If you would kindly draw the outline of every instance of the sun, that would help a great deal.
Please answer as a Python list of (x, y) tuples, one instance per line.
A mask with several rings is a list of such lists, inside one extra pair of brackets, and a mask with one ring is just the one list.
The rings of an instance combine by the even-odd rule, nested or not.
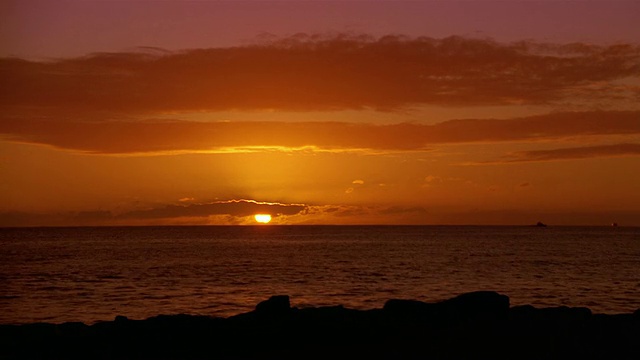
[(270, 222), (271, 220), (271, 215), (269, 214), (258, 214), (254, 215), (256, 222), (266, 224)]

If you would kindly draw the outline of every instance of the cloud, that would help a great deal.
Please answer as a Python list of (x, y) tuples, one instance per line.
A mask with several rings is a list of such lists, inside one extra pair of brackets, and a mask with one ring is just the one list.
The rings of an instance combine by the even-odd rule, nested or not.
[(335, 218), (362, 218), (368, 216), (373, 210), (373, 206), (344, 205), (338, 205), (335, 204), (331, 205), (312, 205), (304, 215), (306, 217), (320, 219), (325, 218), (324, 223), (333, 223), (330, 221), (326, 221), (326, 217)]
[[(507, 156), (503, 160), (481, 163), (478, 164), (498, 164), (528, 162), (553, 161), (606, 157), (640, 156), (640, 144), (628, 143), (623, 144), (601, 145), (581, 147), (562, 148), (545, 150), (522, 151), (513, 153)], [(529, 186), (529, 183), (524, 183), (519, 186)]]
[(29, 226), (85, 226), (108, 225), (197, 225), (217, 224), (230, 225), (255, 224), (252, 216), (259, 213), (273, 215), (275, 223), (290, 224), (373, 223), (380, 220), (380, 216), (394, 216), (400, 219), (423, 215), (427, 211), (420, 207), (343, 205), (312, 205), (259, 202), (251, 200), (230, 200), (206, 203), (190, 204), (169, 204), (119, 213), (101, 210), (93, 210), (73, 212), (34, 213), (24, 212), (0, 212), (0, 227)]
[(233, 200), (217, 202), (183, 205), (167, 205), (163, 207), (132, 211), (118, 215), (117, 218), (124, 219), (142, 219), (165, 218), (192, 217), (206, 217), (214, 215), (229, 215), (237, 217), (250, 216), (258, 213), (275, 215), (294, 215), (302, 212), (308, 207), (305, 205), (258, 202), (250, 200)]
[(0, 226), (39, 226), (48, 225), (52, 226), (69, 225), (105, 225), (150, 224), (207, 224), (210, 217), (224, 217), (224, 223), (232, 224), (239, 223), (238, 218), (250, 216), (259, 213), (275, 216), (288, 216), (306, 213), (308, 205), (298, 204), (289, 204), (262, 202), (251, 200), (231, 200), (206, 203), (173, 204), (119, 213), (101, 210), (97, 210), (61, 213), (44, 213), (10, 212), (0, 213)]
[(505, 44), (485, 39), (386, 36), (379, 38), (363, 35), (299, 35), (238, 47), (188, 50), (177, 52), (98, 53), (83, 57), (36, 62), (15, 58), (0, 58), (0, 134), (6, 140), (48, 145), (59, 148), (101, 154), (162, 153), (224, 151), (261, 151), (266, 149), (379, 150), (426, 150), (430, 144), (548, 139), (566, 136), (639, 133), (640, 111), (609, 111), (557, 113), (509, 120), (475, 119), (454, 120), (432, 125), (409, 123), (378, 125), (359, 123), (306, 121), (302, 122), (248, 121), (222, 122), (188, 121), (179, 114), (199, 112), (273, 110), (292, 111), (343, 110), (354, 109), (403, 110), (426, 104), (452, 106), (573, 103), (577, 106), (602, 100), (604, 109), (610, 100), (631, 103), (629, 109), (637, 109), (640, 90), (635, 81), (640, 77), (640, 47), (627, 44), (600, 46), (585, 44), (548, 44), (525, 42)]
[(438, 176), (430, 175), (429, 175), (424, 178), (425, 182), (430, 183), (438, 183), (442, 182), (442, 178)]
[(20, 119), (0, 116), (0, 132), (6, 140), (49, 145), (54, 147), (90, 153), (109, 154), (226, 151), (253, 151), (269, 149), (369, 149), (390, 151), (425, 150), (435, 144), (544, 140), (585, 135), (640, 134), (640, 111), (594, 111), (557, 113), (503, 120), (481, 119), (452, 120), (432, 125), (413, 123), (378, 125), (362, 123), (328, 122), (278, 122), (274, 121), (238, 122), (208, 122), (153, 120), (143, 121), (60, 121), (52, 119)]
[(307, 211), (295, 220), (301, 223), (350, 224), (382, 224), (386, 223), (405, 224), (416, 224), (425, 223), (425, 216), (430, 212), (422, 206), (397, 206), (375, 205), (310, 205)]
[(424, 182), (422, 186), (423, 187), (425, 188), (430, 187), (436, 184), (439, 184), (443, 182), (443, 180), (441, 177), (433, 175), (429, 175), (424, 178)]
[(529, 42), (505, 44), (485, 39), (469, 39), (455, 36), (442, 39), (387, 36), (376, 38), (365, 35), (299, 35), (293, 37), (239, 47), (200, 49), (177, 52), (98, 53), (83, 57), (37, 62), (13, 58), (0, 59), (0, 106), (9, 110), (67, 114), (87, 113), (150, 114), (173, 112), (274, 109), (300, 111), (358, 109), (369, 108), (385, 110), (401, 109), (420, 104), (465, 105), (543, 104), (570, 100), (575, 97), (637, 100), (638, 86), (622, 87), (614, 81), (640, 75), (640, 47), (628, 44), (601, 46), (585, 44), (544, 44)]
[[(295, 206), (287, 210), (287, 215), (275, 218), (273, 222), (281, 224), (370, 224), (374, 225), (387, 224), (483, 224), (487, 225), (508, 224), (530, 225), (541, 219), (550, 224), (579, 225), (592, 224), (607, 225), (614, 221), (624, 225), (637, 226), (640, 213), (634, 210), (620, 210), (602, 209), (591, 212), (550, 212), (546, 210), (522, 210), (514, 209), (492, 210), (428, 209), (422, 206), (342, 205), (304, 205), (304, 209), (297, 212)], [(237, 211), (232, 208), (223, 211), (219, 208), (210, 213), (204, 206), (198, 209), (191, 208), (184, 211), (177, 211), (168, 207), (159, 207), (157, 211), (150, 209), (146, 213), (133, 212), (116, 215), (108, 211), (93, 211), (39, 214), (23, 212), (8, 212), (0, 213), (0, 227), (29, 226), (72, 226), (95, 225), (208, 225), (212, 224), (229, 225), (256, 224), (246, 211)], [(241, 201), (243, 207), (251, 201)], [(157, 217), (174, 215), (178, 217)]]
[(416, 215), (423, 215), (429, 213), (425, 208), (417, 206), (415, 207), (410, 207), (394, 206), (383, 209), (379, 211), (380, 214), (389, 215), (407, 215), (411, 214)]

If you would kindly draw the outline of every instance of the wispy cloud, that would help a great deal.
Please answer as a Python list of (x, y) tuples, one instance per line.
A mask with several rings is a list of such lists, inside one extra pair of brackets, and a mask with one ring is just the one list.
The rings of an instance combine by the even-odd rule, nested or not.
[(640, 212), (633, 210), (614, 210), (606, 209), (590, 212), (553, 212), (538, 210), (520, 210), (514, 209), (492, 210), (472, 210), (428, 208), (423, 206), (407, 205), (386, 206), (382, 205), (318, 205), (292, 205), (273, 203), (268, 208), (257, 206), (271, 204), (244, 200), (219, 202), (217, 206), (210, 206), (214, 203), (194, 207), (190, 206), (178, 209), (170, 205), (117, 214), (107, 211), (93, 211), (49, 213), (8, 212), (0, 213), (0, 226), (8, 227), (17, 226), (63, 226), (96, 225), (236, 225), (256, 224), (251, 215), (258, 213), (268, 213), (276, 215), (273, 222), (277, 224), (509, 224), (530, 224), (537, 219), (546, 218), (560, 219), (555, 224), (577, 225), (586, 224), (602, 224), (607, 225), (613, 220), (625, 224), (636, 224)]
[(419, 223), (428, 212), (425, 208), (418, 206), (344, 205), (292, 204), (259, 202), (252, 200), (230, 200), (195, 204), (166, 204), (139, 210), (116, 213), (110, 211), (98, 210), (50, 213), (6, 212), (0, 214), (0, 226), (40, 226), (115, 225), (148, 224), (161, 225), (182, 224), (180, 225), (218, 224), (223, 225), (254, 224), (253, 214), (271, 214), (274, 218), (274, 222), (282, 224), (305, 224), (376, 223), (392, 218), (403, 223)]
[(553, 113), (544, 115), (504, 120), (482, 119), (453, 120), (431, 125), (412, 123), (382, 125), (333, 122), (213, 122), (151, 120), (147, 121), (106, 121), (102, 122), (56, 121), (40, 119), (3, 119), (0, 123), (0, 132), (8, 140), (40, 144), (91, 153), (113, 154), (210, 151), (229, 149), (242, 149), (247, 150), (289, 148), (402, 150), (423, 150), (434, 144), (447, 144), (480, 142), (526, 141), (562, 138), (583, 135), (640, 134), (640, 111), (596, 111), (592, 112)]
[[(605, 157), (640, 156), (640, 144), (630, 143), (625, 143), (621, 144), (602, 145), (579, 147), (561, 148), (546, 150), (539, 150), (515, 152), (506, 156), (501, 160), (477, 163), (474, 164), (502, 164), (528, 162), (554, 161)], [(529, 183), (524, 183), (519, 186), (529, 186)]]
[(165, 218), (192, 217), (206, 217), (214, 215), (227, 215), (240, 217), (253, 215), (259, 213), (276, 215), (292, 215), (297, 214), (305, 210), (308, 206), (299, 204), (288, 204), (261, 202), (250, 200), (233, 200), (227, 201), (182, 205), (171, 204), (166, 206), (127, 212), (116, 216), (116, 218), (123, 219), (142, 219)]
[(452, 37), (442, 39), (389, 36), (382, 37), (338, 35), (298, 35), (293, 37), (240, 47), (189, 50), (180, 52), (96, 53), (85, 57), (39, 62), (10, 58), (0, 59), (0, 106), (19, 110), (39, 108), (49, 113), (89, 112), (153, 114), (180, 111), (202, 111), (274, 109), (303, 111), (371, 108), (389, 110), (409, 107), (417, 104), (464, 105), (539, 104), (570, 100), (574, 97), (637, 99), (638, 87), (615, 84), (615, 80), (640, 76), (640, 47), (628, 44), (601, 46), (585, 44), (543, 44), (531, 42), (504, 44), (489, 40)]
[(253, 200), (229, 200), (203, 203), (170, 204), (117, 213), (102, 210), (98, 211), (86, 211), (59, 213), (44, 213), (10, 212), (0, 213), (0, 226), (82, 225), (108, 225), (131, 224), (208, 224), (207, 218), (212, 217), (226, 216), (226, 223), (237, 223), (239, 218), (251, 216), (258, 213), (276, 216), (290, 216), (304, 213), (308, 210), (308, 206), (303, 204), (289, 204), (266, 202), (260, 202)]

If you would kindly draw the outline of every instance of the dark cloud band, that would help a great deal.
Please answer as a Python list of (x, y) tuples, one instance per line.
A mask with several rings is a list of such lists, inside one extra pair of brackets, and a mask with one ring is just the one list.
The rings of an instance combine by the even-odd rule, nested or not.
[[(299, 36), (249, 46), (192, 50), (180, 52), (101, 53), (79, 58), (40, 62), (9, 58), (0, 60), (0, 105), (14, 107), (43, 107), (51, 111), (70, 111), (132, 113), (154, 113), (172, 111), (202, 111), (274, 109), (298, 111), (356, 109), (369, 108), (391, 110), (419, 104), (466, 105), (542, 104), (570, 99), (574, 96), (603, 98), (638, 97), (638, 87), (622, 90), (612, 82), (619, 79), (640, 76), (640, 47), (633, 45), (598, 46), (585, 44), (556, 45), (527, 42), (504, 44), (488, 40), (453, 37), (441, 39), (388, 36), (375, 39), (369, 36)], [(588, 91), (597, 85), (599, 91)]]
[(640, 111), (597, 111), (587, 112), (553, 113), (545, 115), (504, 120), (484, 119), (453, 120), (433, 125), (406, 123), (386, 125), (360, 124), (336, 122), (224, 122), (164, 121), (70, 121), (54, 119), (24, 119), (6, 118), (0, 121), (0, 131), (8, 140), (49, 145), (61, 148), (93, 153), (111, 154), (175, 152), (214, 151), (225, 149), (242, 149), (268, 147), (298, 148), (305, 147), (314, 147), (322, 149), (365, 149), (402, 151), (407, 150), (423, 150), (434, 144), (449, 144), (479, 142), (523, 141), (560, 138), (585, 135), (640, 134)]
[(165, 218), (190, 217), (206, 217), (214, 215), (228, 215), (242, 217), (256, 214), (287, 215), (295, 215), (307, 209), (306, 205), (292, 204), (268, 203), (264, 203), (246, 200), (235, 200), (233, 201), (228, 201), (198, 204), (180, 205), (167, 205), (163, 207), (128, 212), (117, 216), (119, 219), (142, 219)]
[(601, 157), (640, 156), (640, 144), (628, 143), (622, 144), (618, 144), (578, 147), (553, 149), (549, 150), (539, 150), (518, 152), (509, 156), (505, 162), (523, 162), (546, 161), (568, 160)]

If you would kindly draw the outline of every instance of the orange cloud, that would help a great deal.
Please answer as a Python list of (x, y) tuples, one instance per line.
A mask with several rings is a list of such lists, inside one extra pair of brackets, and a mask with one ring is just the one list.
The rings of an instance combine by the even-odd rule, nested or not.
[(0, 134), (5, 134), (5, 140), (50, 145), (55, 147), (92, 153), (113, 154), (166, 152), (192, 152), (231, 149), (280, 148), (361, 149), (396, 150), (424, 150), (434, 144), (481, 142), (521, 141), (552, 139), (583, 135), (640, 134), (640, 111), (597, 111), (591, 112), (553, 113), (545, 115), (504, 120), (482, 119), (453, 120), (433, 125), (410, 123), (382, 125), (329, 122), (206, 122), (184, 121), (115, 121), (91, 122), (42, 120), (38, 119), (5, 119), (0, 122)]
[[(393, 220), (392, 223), (420, 223), (428, 212), (424, 208), (417, 206), (369, 206), (347, 205), (311, 205), (256, 202), (252, 200), (232, 200), (207, 203), (183, 205), (170, 204), (116, 214), (109, 211), (91, 211), (47, 213), (9, 212), (0, 213), (0, 226), (42, 226), (113, 225), (196, 225), (219, 224), (228, 225), (235, 224), (254, 224), (253, 215), (260, 213), (270, 214), (278, 219), (283, 218), (279, 223), (294, 224), (372, 223), (378, 223)], [(246, 221), (247, 216), (250, 220)]]
[(127, 212), (116, 216), (118, 219), (143, 219), (166, 218), (191, 217), (206, 217), (214, 215), (227, 215), (239, 217), (250, 216), (258, 213), (275, 215), (294, 215), (303, 212), (307, 207), (306, 205), (259, 202), (251, 200), (232, 200), (215, 202), (184, 205), (176, 205), (172, 204), (161, 207)]
[(10, 212), (0, 213), (0, 226), (35, 226), (50, 225), (54, 226), (65, 225), (95, 225), (142, 224), (148, 223), (157, 224), (207, 224), (206, 217), (227, 216), (227, 223), (237, 223), (236, 218), (250, 216), (258, 213), (269, 214), (276, 216), (286, 215), (287, 216), (305, 213), (308, 209), (308, 205), (259, 202), (252, 200), (231, 200), (214, 202), (183, 205), (170, 204), (141, 210), (137, 210), (116, 214), (109, 211), (88, 211), (40, 214), (21, 212)]
[(506, 160), (498, 162), (499, 163), (528, 162), (568, 160), (601, 157), (640, 156), (640, 144), (628, 143), (622, 144), (604, 145), (580, 147), (564, 148), (546, 150), (524, 151), (514, 153), (508, 156)]
[[(436, 208), (430, 209), (420, 206), (368, 206), (346, 205), (303, 205), (301, 210), (297, 205), (273, 204), (274, 208), (266, 208), (272, 213), (283, 209), (279, 205), (286, 207), (281, 224), (467, 224), (531, 224), (533, 220), (543, 217), (559, 219), (554, 224), (576, 225), (591, 224), (609, 224), (612, 218), (625, 225), (637, 224), (639, 211), (606, 210), (590, 212), (553, 212), (538, 210), (527, 211), (510, 209), (496, 210), (474, 210), (470, 212), (461, 210)], [(240, 204), (235, 210), (233, 205), (225, 210), (225, 205), (209, 207), (205, 204), (201, 207), (182, 209), (173, 208), (172, 205), (116, 215), (108, 211), (93, 211), (39, 214), (23, 212), (10, 212), (0, 213), (0, 226), (8, 227), (21, 226), (67, 226), (90, 225), (208, 225), (212, 224), (229, 225), (254, 224), (250, 203), (261, 204), (250, 201), (230, 201), (219, 204)], [(262, 212), (265, 208), (261, 208), (255, 213)]]
[(576, 97), (637, 100), (638, 86), (620, 87), (615, 80), (640, 76), (640, 47), (628, 44), (601, 46), (582, 44), (544, 44), (529, 42), (503, 44), (488, 40), (451, 37), (441, 39), (388, 36), (381, 37), (337, 35), (333, 36), (299, 35), (289, 38), (240, 47), (204, 49), (177, 52), (99, 53), (83, 57), (40, 62), (10, 58), (0, 59), (0, 106), (17, 113), (24, 112), (75, 114), (84, 113), (148, 114), (181, 111), (202, 111), (273, 109), (302, 111), (374, 108), (388, 110), (408, 107), (418, 104), (463, 105), (539, 104), (570, 100)]

